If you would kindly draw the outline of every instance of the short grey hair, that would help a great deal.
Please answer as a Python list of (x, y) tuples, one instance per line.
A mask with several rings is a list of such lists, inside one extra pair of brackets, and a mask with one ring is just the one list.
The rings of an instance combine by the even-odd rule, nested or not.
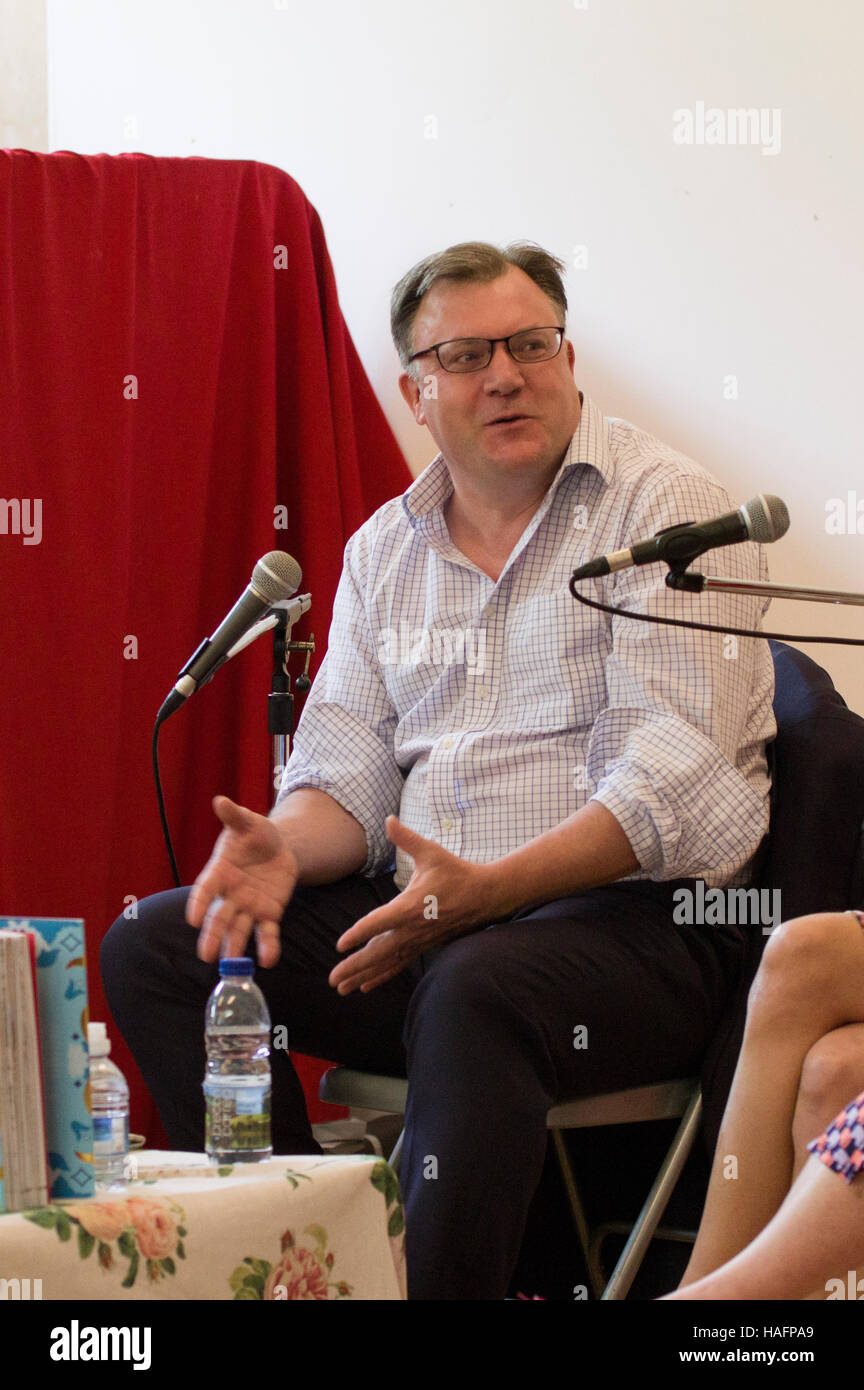
[(487, 282), (499, 278), (512, 264), (527, 274), (552, 301), (560, 312), (562, 326), (566, 317), (567, 303), (562, 276), (566, 264), (533, 242), (514, 242), (503, 248), (484, 242), (467, 242), (458, 244), (424, 258), (403, 276), (394, 288), (391, 297), (391, 333), (403, 369), (410, 370), (409, 360), (413, 351), (412, 331), (414, 319), (424, 296), (438, 282), (444, 280)]

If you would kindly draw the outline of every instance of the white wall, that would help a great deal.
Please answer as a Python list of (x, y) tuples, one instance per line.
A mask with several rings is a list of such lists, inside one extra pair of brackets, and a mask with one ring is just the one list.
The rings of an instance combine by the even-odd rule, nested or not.
[(48, 151), (48, 117), (45, 0), (0, 0), (0, 147)]
[[(414, 470), (426, 464), (435, 446), (410, 418), (395, 385), (399, 367), (387, 333), (391, 284), (419, 257), (458, 240), (533, 238), (566, 259), (578, 380), (607, 413), (632, 419), (709, 466), (741, 502), (760, 491), (777, 492), (791, 508), (792, 530), (769, 554), (773, 579), (850, 589), (863, 588), (862, 536), (826, 534), (826, 504), (852, 491), (864, 503), (857, 414), (864, 300), (861, 53), (864, 42), (864, 5), (850, 0), (434, 0), (207, 0), (48, 0), (50, 148), (257, 159), (277, 165), (295, 177), (322, 215), (346, 318), (374, 386)], [(675, 144), (673, 111), (708, 107), (765, 109), (767, 154), (752, 144)], [(864, 636), (861, 610), (775, 602), (769, 616), (777, 629)], [(853, 706), (864, 713), (864, 656), (854, 648), (810, 647)]]

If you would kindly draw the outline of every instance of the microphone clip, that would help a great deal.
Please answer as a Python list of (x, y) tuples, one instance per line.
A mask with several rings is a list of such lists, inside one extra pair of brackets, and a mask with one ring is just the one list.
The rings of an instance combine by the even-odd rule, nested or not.
[(688, 592), (703, 592), (705, 585), (705, 576), (688, 571), (686, 567), (687, 562), (680, 562), (670, 566), (669, 571), (665, 578), (666, 585), (673, 589)]
[(699, 543), (688, 545), (687, 540), (692, 541), (694, 523), (689, 521), (662, 528), (655, 533), (655, 539), (673, 532), (682, 532), (682, 543), (678, 558), (665, 560), (670, 569), (665, 578), (666, 586), (679, 591), (700, 592), (704, 589), (705, 576), (689, 572), (686, 567), (708, 548)]

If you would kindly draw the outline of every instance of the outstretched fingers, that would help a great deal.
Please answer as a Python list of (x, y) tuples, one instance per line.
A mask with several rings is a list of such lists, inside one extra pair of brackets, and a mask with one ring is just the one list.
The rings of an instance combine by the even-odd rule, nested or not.
[(276, 964), (281, 954), (280, 923), (272, 920), (256, 921), (255, 931), (258, 959), (261, 966), (268, 968)]
[(419, 951), (412, 944), (402, 939), (399, 934), (391, 931), (377, 937), (367, 945), (337, 964), (331, 972), (329, 982), (341, 995), (366, 986), (370, 988), (400, 973)]

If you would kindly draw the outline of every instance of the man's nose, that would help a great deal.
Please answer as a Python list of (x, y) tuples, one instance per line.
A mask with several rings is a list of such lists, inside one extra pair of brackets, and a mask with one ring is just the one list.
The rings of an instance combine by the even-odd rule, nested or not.
[(519, 363), (510, 355), (504, 342), (498, 342), (493, 347), (491, 360), (485, 369), (484, 389), (488, 392), (517, 389), (524, 384), (525, 379)]

